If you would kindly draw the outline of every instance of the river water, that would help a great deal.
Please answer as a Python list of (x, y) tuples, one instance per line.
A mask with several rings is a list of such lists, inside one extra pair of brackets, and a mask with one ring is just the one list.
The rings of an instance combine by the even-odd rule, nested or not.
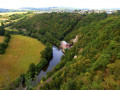
[(52, 70), (60, 61), (61, 57), (63, 54), (62, 50), (58, 48), (55, 46), (52, 47), (53, 51), (53, 56), (48, 65), (47, 65), (41, 70), (36, 79), (36, 81), (34, 81), (34, 85), (32, 86), (36, 86), (36, 84), (40, 82), (43, 76), (46, 77), (47, 73), (47, 72), (52, 71)]

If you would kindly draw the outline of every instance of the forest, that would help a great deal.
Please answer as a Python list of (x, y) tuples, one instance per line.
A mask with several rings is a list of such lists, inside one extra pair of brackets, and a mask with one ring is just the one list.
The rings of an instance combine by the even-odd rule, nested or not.
[[(12, 28), (24, 29), (26, 30), (23, 34), (37, 39), (44, 43), (49, 42), (57, 46), (59, 46), (60, 40), (65, 40), (69, 42), (78, 35), (78, 39), (77, 43), (73, 43), (73, 47), (71, 49), (67, 49), (65, 55), (61, 57), (61, 62), (50, 72), (48, 72), (47, 77), (44, 77), (43, 80), (44, 82), (51, 77), (53, 79), (47, 83), (46, 82), (43, 86), (38, 85), (40, 90), (105, 90), (119, 90), (120, 88), (120, 13), (118, 12), (117, 12), (112, 14), (102, 13), (81, 14), (65, 13), (47, 13), (34, 15), (33, 17), (26, 17), (22, 19), (17, 22), (12, 24)], [(41, 56), (47, 59), (50, 55), (46, 56)], [(78, 56), (75, 59), (74, 56)], [(33, 89), (32, 87), (28, 89)], [(48, 53), (46, 52), (41, 52), (44, 53)], [(45, 49), (48, 50), (49, 52), (49, 49)], [(30, 65), (33, 66), (34, 68), (34, 65)], [(33, 71), (32, 68), (31, 71)]]
[[(65, 54), (66, 55), (61, 58), (61, 62), (52, 70), (53, 71), (48, 73), (47, 78), (52, 77), (52, 80), (48, 83), (45, 84), (38, 89), (43, 90), (105, 90), (103, 89), (110, 90), (119, 90), (120, 88), (120, 71), (119, 73), (120, 65), (120, 21), (119, 16), (120, 18), (120, 13), (115, 13), (110, 15), (104, 14), (106, 13), (100, 14), (96, 14), (92, 13), (94, 14), (87, 15), (81, 20), (78, 22), (74, 29), (76, 28), (76, 30), (74, 30), (68, 34), (65, 38), (65, 39), (69, 41), (73, 36), (74, 38), (76, 34), (80, 37), (79, 38), (78, 42), (73, 45), (75, 46), (68, 50)], [(77, 58), (73, 58), (76, 54)]]
[(35, 16), (31, 17), (26, 18), (26, 17), (13, 24), (12, 27), (21, 29), (25, 29), (28, 31), (23, 34), (26, 35), (37, 38), (44, 43), (48, 42), (47, 41), (51, 42), (51, 43), (56, 45), (59, 46), (59, 40), (65, 39), (64, 38), (68, 33), (72, 31), (72, 27), (73, 29), (74, 27), (77, 23), (80, 18), (84, 16), (85, 15), (78, 16), (77, 14), (63, 13), (53, 13), (49, 14), (45, 13), (43, 14), (33, 15)]

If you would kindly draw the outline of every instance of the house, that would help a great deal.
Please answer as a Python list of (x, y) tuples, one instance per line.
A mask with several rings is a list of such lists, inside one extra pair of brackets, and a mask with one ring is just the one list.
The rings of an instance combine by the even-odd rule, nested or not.
[(61, 47), (64, 49), (69, 49), (70, 48), (70, 44), (65, 41), (61, 41)]
[(115, 12), (113, 11), (107, 11), (107, 14), (111, 14)]

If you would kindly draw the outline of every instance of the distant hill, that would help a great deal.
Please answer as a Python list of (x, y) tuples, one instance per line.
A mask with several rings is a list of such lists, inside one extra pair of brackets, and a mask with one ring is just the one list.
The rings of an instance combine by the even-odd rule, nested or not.
[(71, 8), (67, 7), (69, 8), (65, 7), (48, 7), (38, 8), (28, 7), (24, 7), (20, 9), (32, 10), (43, 11), (63, 11), (61, 10), (68, 11), (75, 10), (77, 8)]
[[(45, 7), (41, 8), (27, 7), (23, 7), (19, 9), (8, 9), (0, 8), (0, 13), (7, 12), (13, 12), (26, 11), (72, 11), (77, 9), (78, 11), (79, 8), (65, 7)], [(101, 10), (120, 10), (120, 8), (101, 8)], [(81, 10), (91, 10), (88, 8), (81, 8)]]
[(0, 8), (0, 13), (9, 12), (17, 12), (22, 11), (26, 11), (28, 10), (16, 9), (8, 9)]
[(6, 9), (0, 8), (0, 12), (8, 12), (9, 10), (10, 9)]
[(8, 9), (0, 8), (0, 13), (7, 12), (13, 12), (26, 11), (71, 11), (77, 9), (75, 8), (71, 8), (67, 7), (69, 8), (63, 7), (47, 7), (41, 8), (27, 7), (22, 7), (24, 8), (16, 9)]

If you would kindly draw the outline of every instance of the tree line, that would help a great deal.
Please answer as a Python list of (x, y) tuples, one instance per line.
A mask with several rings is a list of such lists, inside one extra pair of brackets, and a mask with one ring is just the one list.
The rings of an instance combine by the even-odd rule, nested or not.
[(48, 44), (47, 42), (46, 47), (44, 50), (45, 51), (40, 52), (41, 56), (41, 58), (40, 62), (36, 65), (33, 63), (30, 64), (27, 72), (22, 74), (13, 82), (11, 82), (11, 84), (7, 86), (6, 86), (3, 88), (9, 90), (10, 89), (14, 89), (19, 87), (21, 83), (24, 84), (25, 84), (26, 88), (29, 90), (31, 90), (33, 88), (32, 81), (36, 80), (36, 77), (39, 73), (45, 66), (46, 65), (47, 65), (52, 57), (53, 53), (52, 52), (52, 46), (49, 42)]
[(5, 52), (5, 50), (8, 46), (8, 44), (10, 40), (11, 36), (9, 32), (5, 31), (4, 26), (3, 22), (2, 24), (1, 22), (0, 30), (0, 34), (1, 36), (5, 36), (4, 41), (3, 43), (0, 43), (0, 54), (4, 54)]

